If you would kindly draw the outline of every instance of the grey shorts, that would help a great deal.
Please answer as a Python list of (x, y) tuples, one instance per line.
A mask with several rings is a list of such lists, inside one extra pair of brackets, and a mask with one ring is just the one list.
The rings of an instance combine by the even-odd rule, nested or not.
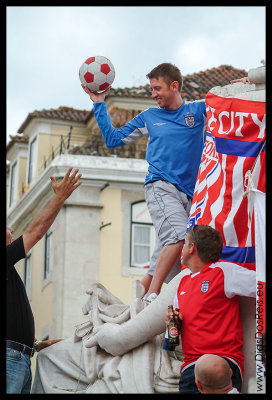
[[(156, 232), (157, 240), (153, 254), (150, 261), (150, 267), (147, 272), (148, 274), (153, 275), (155, 270), (160, 252), (165, 245), (173, 244), (185, 239), (186, 235), (187, 224), (191, 206), (191, 200), (185, 193), (178, 190), (175, 186), (168, 182), (159, 180), (145, 185), (145, 196), (150, 215)], [(176, 264), (170, 272), (165, 282), (169, 282), (176, 274), (180, 272), (181, 268), (180, 260), (178, 260)]]

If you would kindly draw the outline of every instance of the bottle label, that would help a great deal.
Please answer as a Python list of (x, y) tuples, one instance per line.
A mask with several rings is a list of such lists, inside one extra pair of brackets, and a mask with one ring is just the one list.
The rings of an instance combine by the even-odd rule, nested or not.
[(169, 331), (169, 336), (173, 338), (173, 337), (177, 337), (179, 333), (177, 328), (175, 327), (171, 327)]

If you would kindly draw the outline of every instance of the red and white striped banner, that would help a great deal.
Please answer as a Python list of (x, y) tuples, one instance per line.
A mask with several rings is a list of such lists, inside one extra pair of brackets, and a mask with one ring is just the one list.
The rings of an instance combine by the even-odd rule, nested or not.
[(188, 226), (189, 230), (194, 224), (208, 224), (221, 232), (223, 239), (223, 248), (221, 256), (221, 260), (233, 262), (252, 270), (256, 270), (256, 372), (262, 370), (261, 344), (266, 327), (265, 313), (266, 309), (265, 240), (265, 209), (266, 175), (265, 163), (266, 151), (266, 106), (265, 102), (243, 100), (234, 98), (227, 98), (215, 95), (209, 92), (206, 97), (207, 121), (207, 130), (206, 141), (196, 183)]
[(207, 119), (207, 129), (206, 142), (197, 178), (188, 228), (196, 224), (206, 224), (212, 226), (221, 232), (223, 240), (222, 260), (234, 262), (249, 269), (255, 270), (255, 231), (254, 224), (249, 211), (248, 197), (243, 195), (245, 191), (245, 178), (247, 171), (251, 170), (258, 159), (259, 170), (258, 183), (258, 189), (265, 192), (265, 103), (217, 96), (209, 92), (206, 97)]

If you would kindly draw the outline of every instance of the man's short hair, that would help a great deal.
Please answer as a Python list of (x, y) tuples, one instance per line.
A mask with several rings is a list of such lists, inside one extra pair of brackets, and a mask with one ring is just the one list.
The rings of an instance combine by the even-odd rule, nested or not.
[(222, 237), (220, 232), (210, 226), (206, 225), (196, 225), (191, 229), (189, 230), (188, 235), (189, 243), (195, 243), (197, 248), (198, 254), (201, 259), (206, 262), (216, 262), (220, 257), (223, 245)]
[(151, 70), (146, 76), (149, 79), (153, 79), (153, 78), (157, 79), (161, 76), (165, 82), (170, 86), (170, 85), (173, 81), (177, 81), (179, 85), (179, 91), (181, 91), (183, 84), (183, 80), (182, 75), (178, 67), (177, 68), (174, 64), (168, 63), (164, 63), (160, 64)]
[(232, 374), (231, 369), (226, 359), (217, 355), (213, 354), (204, 354), (196, 362), (194, 371), (196, 380), (206, 389), (206, 393), (220, 393), (223, 389), (227, 388), (232, 385), (231, 376)]

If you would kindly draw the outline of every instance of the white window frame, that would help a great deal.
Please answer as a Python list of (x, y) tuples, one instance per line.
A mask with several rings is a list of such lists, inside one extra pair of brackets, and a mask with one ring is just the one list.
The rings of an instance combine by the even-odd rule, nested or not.
[(29, 300), (31, 300), (32, 279), (32, 251), (30, 251), (26, 254), (24, 262), (24, 272), (23, 279), (27, 295)]
[(18, 165), (17, 160), (11, 165), (10, 170), (10, 176), (9, 195), (9, 208), (15, 203), (16, 199), (16, 198), (17, 177)]
[(34, 173), (36, 164), (37, 150), (37, 142), (38, 140), (36, 135), (32, 140), (29, 145), (28, 162), (27, 182), (27, 184), (31, 183), (34, 177)]
[(43, 285), (46, 285), (51, 279), (52, 266), (53, 258), (53, 231), (52, 226), (47, 232), (45, 235), (44, 240), (44, 255), (43, 276)]
[[(142, 268), (149, 266), (150, 259), (154, 250), (155, 244), (155, 232), (150, 215), (147, 209), (146, 201), (139, 201), (131, 204), (131, 236), (130, 234), (131, 239), (130, 246), (130, 267)], [(143, 245), (143, 247), (149, 247), (149, 256), (147, 261), (138, 265), (134, 260), (134, 249), (136, 245)], [(142, 227), (149, 227), (149, 241), (147, 244), (135, 243), (135, 227)], [(139, 211), (137, 216), (135, 216), (134, 207), (138, 209)]]

